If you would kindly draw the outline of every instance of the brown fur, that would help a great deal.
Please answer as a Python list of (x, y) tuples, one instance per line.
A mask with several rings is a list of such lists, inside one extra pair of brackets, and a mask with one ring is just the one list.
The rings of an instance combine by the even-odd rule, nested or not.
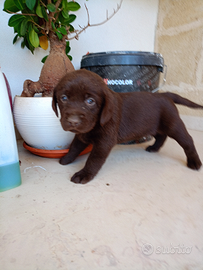
[(73, 132), (76, 134), (69, 151), (65, 156), (60, 159), (60, 163), (64, 165), (73, 162), (78, 155), (91, 143), (93, 148), (83, 169), (73, 175), (71, 181), (78, 183), (87, 183), (96, 175), (104, 163), (114, 145), (143, 137), (143, 136), (150, 135), (154, 136), (156, 142), (151, 146), (147, 147), (146, 151), (153, 152), (158, 151), (165, 141), (167, 136), (176, 140), (184, 150), (187, 157), (187, 166), (192, 169), (198, 170), (202, 164), (197, 153), (192, 139), (179, 116), (178, 111), (173, 102), (195, 108), (203, 108), (202, 106), (180, 96), (172, 93), (156, 93), (154, 94), (145, 92), (119, 93), (114, 92), (107, 87), (100, 76), (92, 72), (85, 70), (78, 70), (65, 75), (54, 90), (52, 107), (58, 117), (57, 103), (61, 114), (61, 124), (64, 130)]

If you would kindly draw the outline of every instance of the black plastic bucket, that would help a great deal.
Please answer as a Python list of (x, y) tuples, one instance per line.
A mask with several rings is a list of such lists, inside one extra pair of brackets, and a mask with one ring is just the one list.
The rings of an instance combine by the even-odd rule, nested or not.
[[(150, 52), (124, 51), (116, 51), (114, 52), (109, 52), (91, 53), (83, 56), (81, 62), (81, 67), (96, 73), (102, 77), (109, 88), (116, 92), (126, 92), (141, 91), (156, 92), (159, 88), (160, 72), (163, 72), (164, 68), (164, 60), (161, 54)], [(144, 142), (152, 139), (151, 135), (147, 135), (139, 139), (128, 142), (125, 144), (131, 144)]]
[(117, 92), (121, 92), (144, 91), (153, 92), (158, 88), (159, 84), (160, 72), (163, 72), (164, 66), (164, 60), (161, 54), (149, 52), (123, 51), (108, 52), (92, 53), (82, 56), (81, 64), (81, 68), (87, 69), (96, 73), (102, 77), (109, 88)]

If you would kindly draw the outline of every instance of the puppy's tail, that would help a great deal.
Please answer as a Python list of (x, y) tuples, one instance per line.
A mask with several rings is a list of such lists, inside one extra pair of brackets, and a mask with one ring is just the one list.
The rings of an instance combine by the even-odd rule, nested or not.
[(164, 95), (173, 100), (174, 103), (186, 106), (192, 108), (199, 108), (203, 109), (203, 106), (193, 102), (188, 99), (182, 97), (177, 94), (173, 93), (167, 92), (162, 94), (164, 94)]

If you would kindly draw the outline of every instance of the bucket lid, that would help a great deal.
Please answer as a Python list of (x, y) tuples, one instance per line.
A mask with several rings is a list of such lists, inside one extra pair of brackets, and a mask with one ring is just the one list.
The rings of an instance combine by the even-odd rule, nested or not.
[(164, 64), (164, 60), (161, 54), (152, 52), (130, 51), (112, 51), (108, 52), (91, 53), (83, 56), (81, 62), (81, 68), (84, 68), (94, 66), (98, 66), (117, 65), (144, 65), (157, 66), (161, 68), (163, 71)]

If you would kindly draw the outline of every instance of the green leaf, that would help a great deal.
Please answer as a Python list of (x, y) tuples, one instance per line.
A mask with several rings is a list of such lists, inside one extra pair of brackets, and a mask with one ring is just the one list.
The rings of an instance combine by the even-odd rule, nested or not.
[(30, 25), (29, 23), (28, 29), (28, 33), (31, 32), (32, 28), (33, 28), (31, 23)]
[(63, 37), (63, 36), (60, 32), (56, 32), (57, 35), (60, 41)]
[(40, 5), (38, 3), (38, 5), (36, 9), (36, 14), (41, 18), (43, 18), (42, 10)]
[(37, 28), (38, 27), (34, 25), (32, 26), (35, 32), (38, 33), (41, 31)]
[(55, 12), (56, 10), (56, 8), (54, 4), (51, 3), (47, 5), (48, 10), (51, 12)]
[[(25, 48), (25, 46), (34, 54), (35, 47), (30, 43), (29, 37), (29, 33), (24, 37), (24, 41), (21, 43), (23, 43)], [(29, 28), (31, 27), (30, 25)], [(22, 44), (21, 45), (22, 47)]]
[(14, 45), (16, 43), (18, 38), (18, 34), (14, 37), (13, 42)]
[(65, 20), (65, 19), (62, 14), (62, 12), (60, 12), (58, 18), (57, 23), (60, 22), (63, 24), (64, 24)]
[(80, 5), (76, 2), (70, 1), (72, 2), (67, 2), (66, 8), (71, 11), (76, 11), (80, 9)]
[(22, 21), (20, 31), (21, 36), (24, 36), (28, 28), (28, 19), (26, 18)]
[(71, 62), (72, 60), (73, 59), (71, 55), (67, 55), (70, 60)]
[(14, 27), (22, 21), (25, 17), (25, 16), (18, 14), (19, 15), (15, 15), (11, 16), (8, 22), (8, 24), (10, 27)]
[(68, 56), (68, 52), (69, 53), (71, 49), (69, 45), (69, 41), (67, 41), (66, 44), (66, 53)]
[(45, 6), (41, 6), (41, 9), (43, 17), (47, 22), (48, 20), (48, 16), (46, 11), (44, 7)]
[(68, 19), (63, 22), (67, 25), (71, 23), (76, 19), (76, 15), (72, 14), (70, 14)]
[(20, 36), (18, 37), (21, 37), (20, 29), (21, 27), (21, 23), (20, 22), (18, 23), (13, 27), (14, 29), (14, 33), (16, 33)]
[(57, 29), (56, 28), (56, 27), (53, 21), (51, 23), (53, 30)]
[(43, 63), (45, 63), (46, 59), (47, 59), (48, 55), (44, 57), (41, 61)]
[(10, 11), (13, 12), (18, 12), (20, 9), (15, 5), (14, 0), (6, 0), (4, 3), (4, 9), (2, 9), (6, 12)]
[(30, 10), (34, 10), (33, 9), (36, 3), (36, 0), (26, 0), (26, 5)]
[(69, 11), (65, 9), (63, 9), (62, 12), (63, 17), (66, 19), (70, 18), (69, 17)]
[(33, 28), (29, 33), (29, 38), (30, 42), (35, 48), (39, 47), (39, 38), (37, 34), (34, 30)]
[(70, 26), (69, 31), (70, 32), (74, 32), (75, 29), (74, 28), (70, 23), (69, 28)]
[(20, 11), (21, 9), (21, 12), (24, 8), (25, 7), (24, 2), (23, 0), (14, 0), (15, 5), (19, 8)]
[(67, 0), (62, 0), (62, 8), (65, 9), (66, 9), (67, 4)]
[(22, 49), (24, 49), (25, 45), (25, 43), (26, 42), (22, 41), (21, 46)]
[(64, 35), (67, 35), (67, 32), (65, 28), (63, 27), (59, 28), (57, 28), (58, 31)]

